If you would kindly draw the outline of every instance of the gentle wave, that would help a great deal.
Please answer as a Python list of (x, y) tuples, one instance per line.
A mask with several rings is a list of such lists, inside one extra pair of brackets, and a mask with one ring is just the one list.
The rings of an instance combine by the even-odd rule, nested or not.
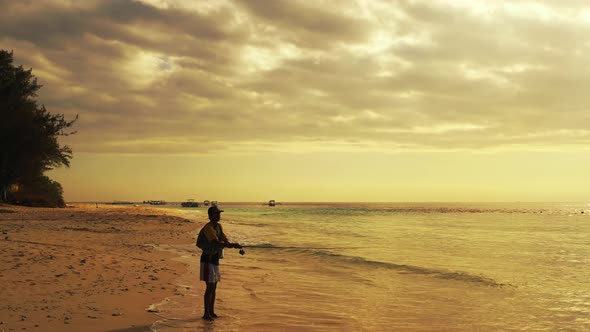
[(442, 279), (476, 283), (491, 287), (498, 287), (511, 286), (508, 284), (500, 283), (491, 278), (485, 277), (480, 275), (476, 275), (465, 272), (449, 271), (439, 269), (409, 265), (403, 264), (399, 264), (369, 260), (361, 257), (351, 256), (325, 251), (325, 250), (357, 249), (355, 247), (310, 247), (288, 246), (276, 246), (269, 243), (250, 245), (244, 246), (245, 248), (260, 249), (269, 249), (282, 250), (294, 252), (300, 252), (323, 258), (334, 259), (357, 265), (362, 265), (388, 269), (395, 270), (402, 273), (421, 275)]

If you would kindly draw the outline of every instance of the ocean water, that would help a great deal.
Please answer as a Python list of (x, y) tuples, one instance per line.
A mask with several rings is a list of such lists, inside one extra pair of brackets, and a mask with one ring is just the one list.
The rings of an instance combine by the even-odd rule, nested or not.
[[(438, 204), (286, 203), (272, 207), (259, 204), (219, 203), (223, 210), (222, 223), (231, 240), (246, 244), (246, 255), (240, 256), (236, 250), (226, 249), (225, 257), (221, 262), (222, 280), (218, 286), (216, 311), (221, 317), (213, 322), (201, 321), (204, 284), (198, 280), (199, 252), (192, 242), (181, 248), (162, 248), (176, 251), (190, 267), (190, 272), (177, 280), (183, 291), (154, 305), (160, 318), (153, 326), (153, 331), (590, 331), (590, 205), (586, 203), (512, 203), (476, 204), (468, 203)], [(192, 209), (172, 208), (172, 212), (190, 219), (203, 219), (206, 214), (205, 208)]]

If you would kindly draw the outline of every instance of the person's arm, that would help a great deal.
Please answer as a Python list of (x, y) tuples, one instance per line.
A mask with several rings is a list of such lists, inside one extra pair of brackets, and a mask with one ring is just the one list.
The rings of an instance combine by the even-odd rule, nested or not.
[(223, 231), (223, 229), (220, 224), (219, 226), (220, 228), (220, 243), (223, 248), (233, 248), (242, 249), (242, 246), (238, 243), (233, 243), (229, 241), (227, 237)]
[(233, 248), (242, 249), (242, 246), (238, 243), (234, 243), (230, 242), (227, 238), (224, 238), (224, 240), (218, 242), (219, 245), (223, 248)]
[(242, 249), (242, 245), (241, 245), (238, 243), (234, 243), (227, 241), (220, 241), (217, 239), (212, 239), (214, 240), (210, 241), (211, 245), (215, 247), (224, 248), (231, 248)]
[(223, 242), (223, 247), (230, 248), (242, 249), (244, 247), (238, 243), (225, 242), (224, 244)]

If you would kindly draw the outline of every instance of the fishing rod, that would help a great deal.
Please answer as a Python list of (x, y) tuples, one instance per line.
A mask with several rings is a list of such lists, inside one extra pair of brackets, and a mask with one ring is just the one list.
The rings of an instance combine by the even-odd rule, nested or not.
[(291, 249), (312, 250), (328, 250), (349, 249), (358, 249), (361, 247), (313, 247), (291, 246), (279, 246), (259, 245), (242, 245), (243, 248), (269, 249)]
[(281, 250), (288, 249), (311, 250), (327, 250), (350, 249), (357, 249), (360, 247), (313, 247), (291, 246), (279, 246), (259, 245), (240, 245), (240, 247), (225, 247), (228, 248), (239, 248), (239, 255), (245, 255), (246, 251), (242, 248), (265, 249), (276, 249)]
[(239, 252), (240, 255), (245, 255), (246, 251), (242, 248), (265, 249), (275, 249), (282, 250), (287, 249), (310, 250), (331, 250), (354, 249), (358, 249), (361, 247), (313, 247), (291, 246), (275, 246), (263, 244), (261, 245), (239, 245), (238, 243), (239, 247), (235, 246), (229, 246), (224, 248), (231, 248), (240, 249)]

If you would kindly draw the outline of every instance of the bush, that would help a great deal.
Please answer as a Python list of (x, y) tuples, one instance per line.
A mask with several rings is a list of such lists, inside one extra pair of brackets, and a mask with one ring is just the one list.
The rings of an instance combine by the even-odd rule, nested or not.
[(40, 176), (26, 181), (19, 187), (17, 191), (9, 193), (9, 203), (34, 207), (65, 207), (65, 203), (63, 197), (63, 187), (57, 182), (52, 180), (46, 176)]

